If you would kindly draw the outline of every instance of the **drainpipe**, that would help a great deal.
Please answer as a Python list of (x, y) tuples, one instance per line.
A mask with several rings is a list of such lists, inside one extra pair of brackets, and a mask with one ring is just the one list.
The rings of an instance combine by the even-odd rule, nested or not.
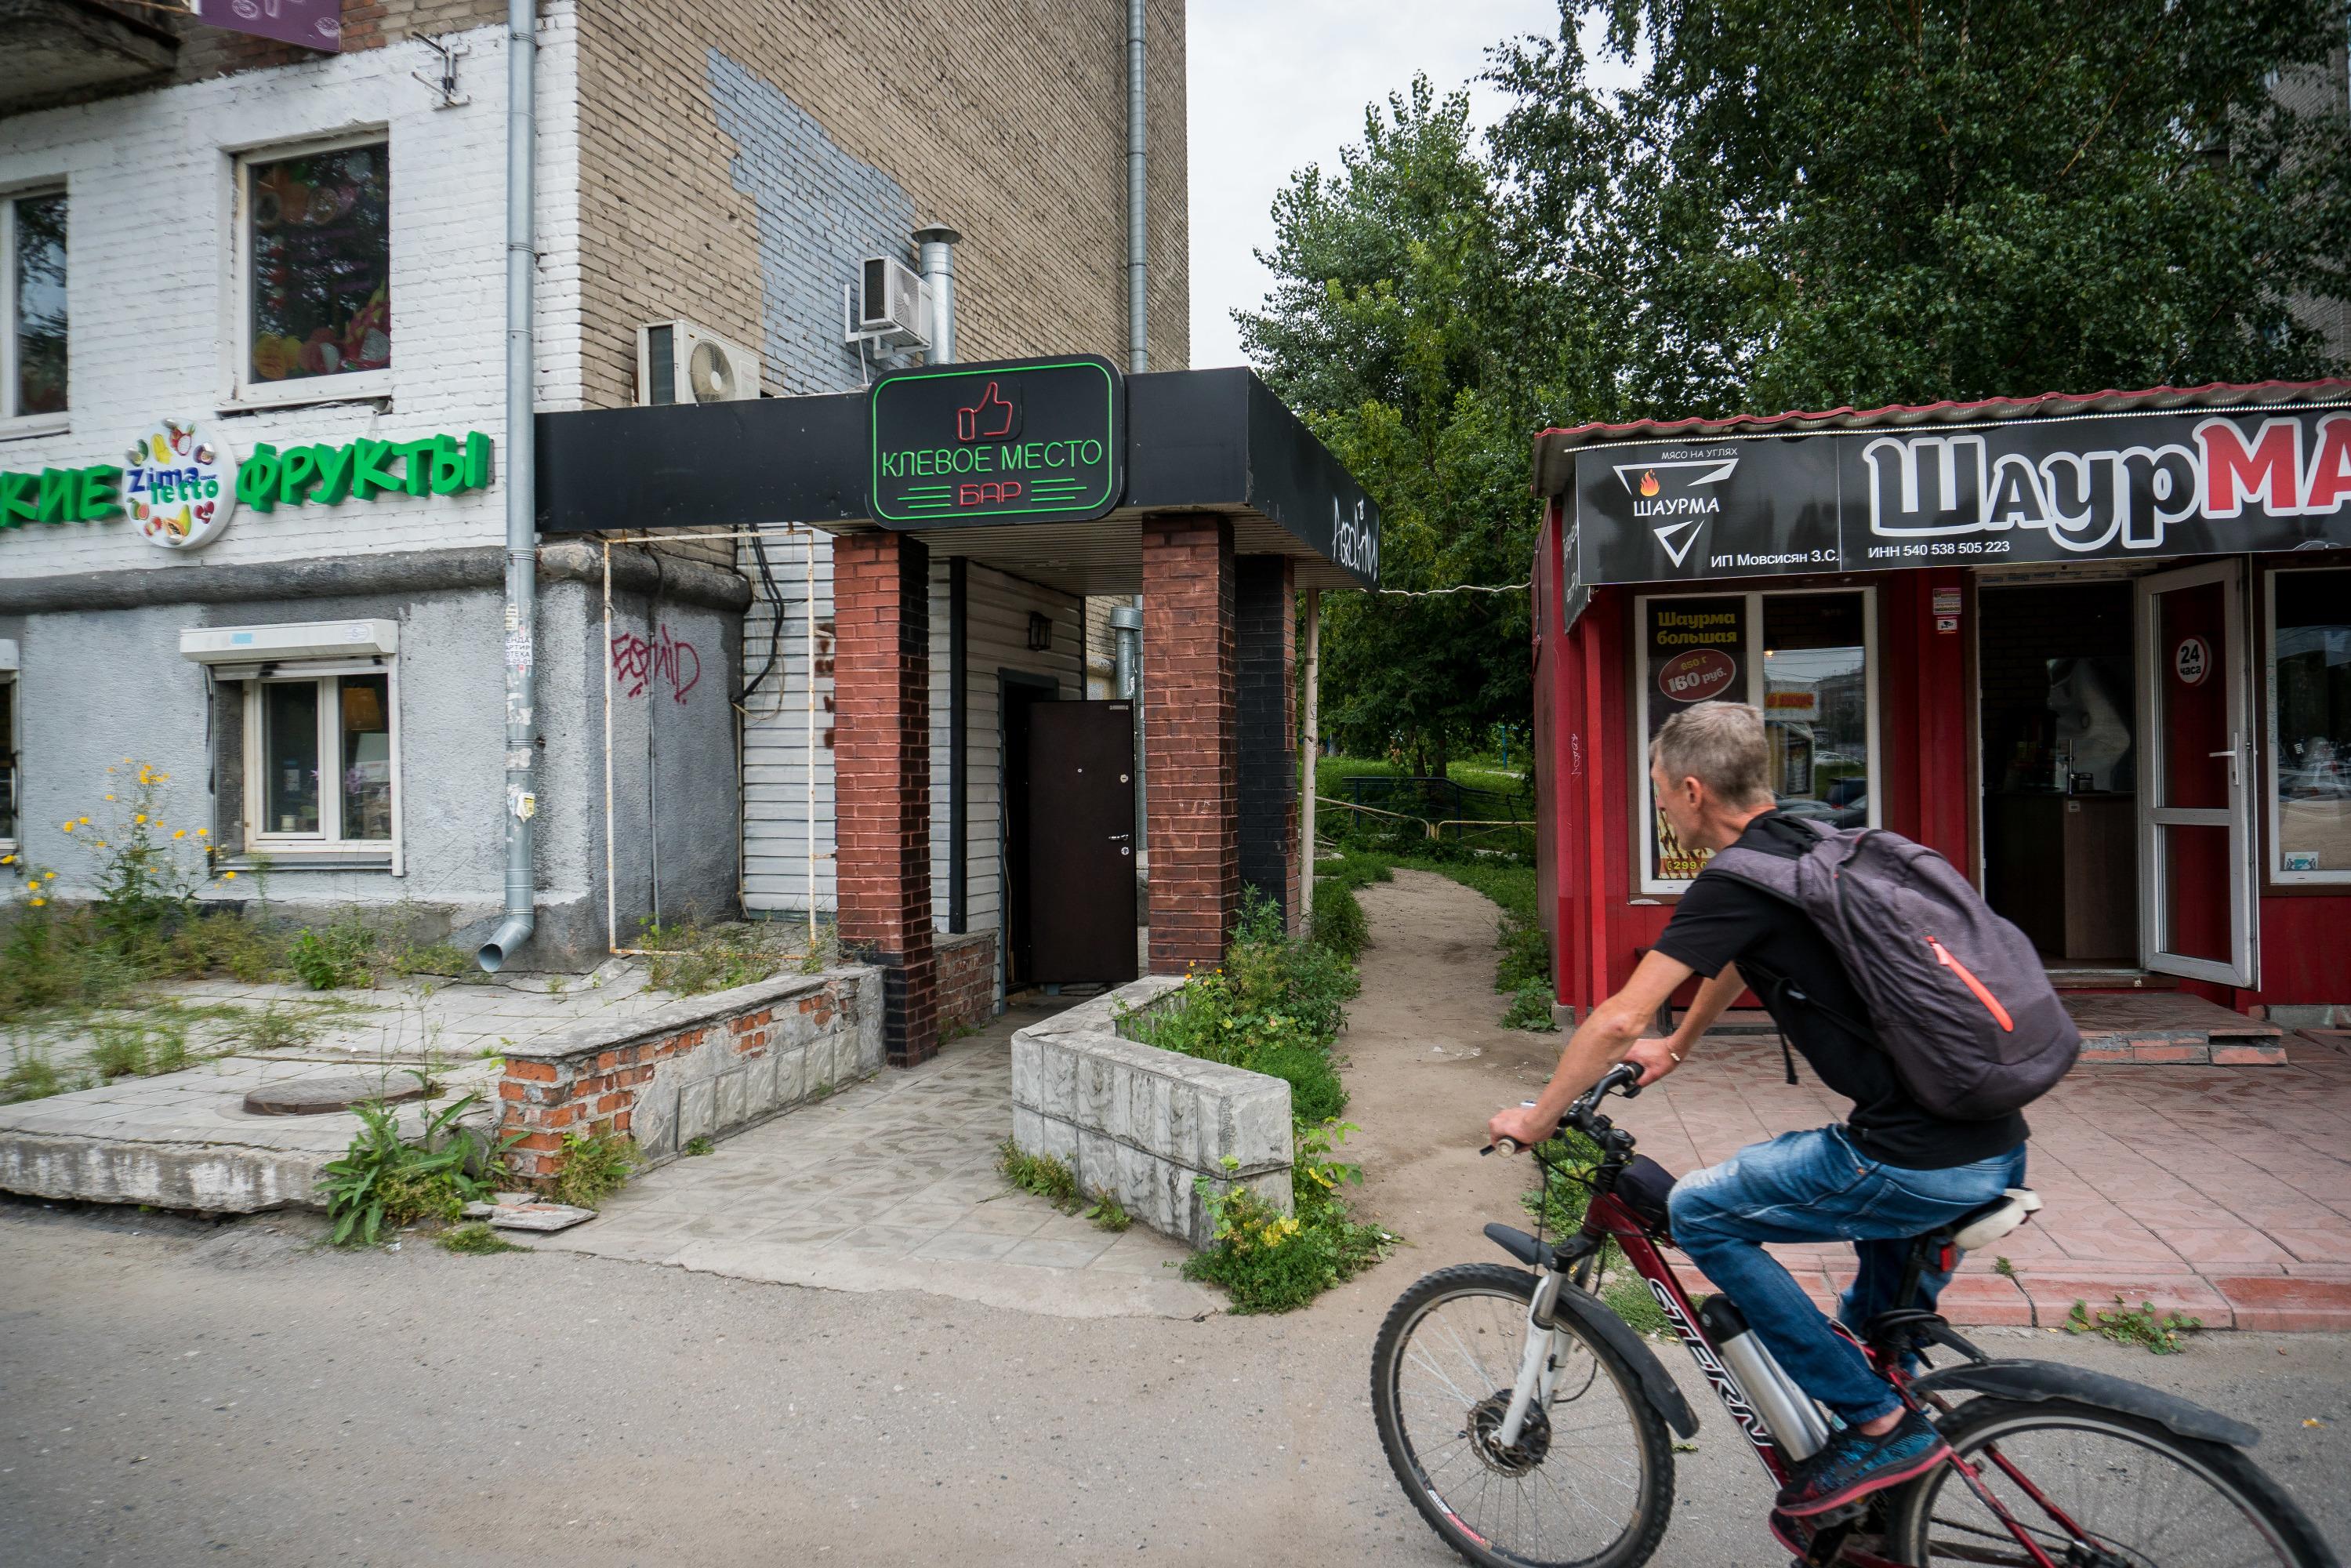
[(1132, 375), (1148, 371), (1147, 319), (1146, 180), (1145, 0), (1128, 0), (1128, 187), (1129, 258), (1127, 263), (1130, 328), (1127, 371)]
[(1319, 589), (1310, 587), (1302, 592), (1305, 637), (1303, 665), (1303, 715), (1301, 767), (1300, 896), (1294, 912), (1293, 935), (1310, 935), (1315, 887), (1315, 848), (1319, 745)]
[(484, 972), (496, 972), (531, 938), (535, 926), (534, 818), (536, 576), (533, 296), (534, 273), (535, 0), (508, 0), (508, 97), (507, 127), (506, 449), (506, 677), (505, 914), (496, 929), (476, 953)]
[(1116, 695), (1133, 704), (1134, 737), (1133, 740), (1135, 819), (1133, 844), (1139, 859), (1144, 852), (1147, 811), (1144, 771), (1144, 707), (1141, 680), (1143, 616), (1142, 595), (1136, 594), (1133, 603), (1113, 607), (1109, 617), (1114, 642)]
[(953, 262), (954, 247), (962, 238), (956, 231), (943, 225), (933, 225), (917, 231), (914, 236), (919, 247), (920, 274), (932, 289), (933, 342), (929, 361), (935, 364), (951, 363), (956, 360)]

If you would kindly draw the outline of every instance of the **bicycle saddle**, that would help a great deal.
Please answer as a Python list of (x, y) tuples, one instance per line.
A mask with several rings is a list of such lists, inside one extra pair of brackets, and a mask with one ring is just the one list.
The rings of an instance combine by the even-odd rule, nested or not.
[(1969, 1212), (1946, 1228), (1951, 1245), (1963, 1251), (1973, 1251), (1990, 1245), (2010, 1235), (2043, 1207), (2042, 1199), (2030, 1188), (2007, 1188), (2002, 1197)]

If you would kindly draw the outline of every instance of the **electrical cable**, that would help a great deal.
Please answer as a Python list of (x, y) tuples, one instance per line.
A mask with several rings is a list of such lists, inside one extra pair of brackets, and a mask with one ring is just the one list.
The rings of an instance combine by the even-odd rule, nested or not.
[(1435, 590), (1411, 591), (1394, 589), (1380, 589), (1372, 591), (1378, 595), (1413, 598), (1436, 597), (1462, 592), (1500, 593), (1524, 591), (1531, 588), (1531, 581), (1507, 585), (1462, 584)]

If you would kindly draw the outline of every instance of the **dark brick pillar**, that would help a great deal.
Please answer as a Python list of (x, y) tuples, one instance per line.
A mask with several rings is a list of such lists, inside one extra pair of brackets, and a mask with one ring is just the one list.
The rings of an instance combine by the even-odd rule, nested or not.
[(1249, 556), (1237, 561), (1235, 603), (1238, 683), (1237, 706), (1238, 865), (1241, 883), (1273, 902), (1288, 922), (1298, 906), (1296, 847), (1298, 807), (1294, 660), (1294, 562), (1287, 556)]
[(1149, 517), (1143, 525), (1144, 727), (1146, 737), (1151, 973), (1181, 975), (1190, 964), (1217, 965), (1235, 922), (1239, 898), (1236, 721), (1235, 564), (1230, 522), (1219, 516)]
[(836, 859), (840, 934), (844, 949), (859, 949), (884, 968), (886, 1057), (893, 1066), (912, 1066), (935, 1055), (939, 1030), (931, 904), (929, 664), (927, 549), (918, 540), (898, 534), (876, 533), (837, 538), (833, 550), (836, 643)]

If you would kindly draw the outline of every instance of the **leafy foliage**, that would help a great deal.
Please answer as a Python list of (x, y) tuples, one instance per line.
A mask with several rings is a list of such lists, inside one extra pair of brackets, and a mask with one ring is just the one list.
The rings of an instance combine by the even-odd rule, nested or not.
[(647, 964), (653, 987), (681, 995), (699, 994), (751, 984), (773, 975), (799, 955), (790, 939), (791, 927), (750, 922), (709, 926), (694, 920), (664, 924), (647, 919), (641, 922), (640, 947), (653, 951)]
[(2100, 1309), (2093, 1312), (2081, 1299), (2074, 1301), (2064, 1326), (2073, 1334), (2094, 1333), (2116, 1343), (2142, 1345), (2155, 1354), (2177, 1354), (2182, 1349), (2180, 1335), (2202, 1329), (2201, 1318), (2176, 1313), (2159, 1313), (2149, 1301), (2142, 1301), (2137, 1309), (2126, 1307), (2123, 1297), (2116, 1294), (2111, 1310)]
[(474, 1221), (453, 1226), (441, 1231), (435, 1239), (444, 1249), (463, 1255), (475, 1256), (529, 1250), (503, 1238), (486, 1221)]
[(549, 1196), (557, 1202), (584, 1207), (594, 1207), (622, 1186), (643, 1159), (632, 1138), (608, 1127), (595, 1127), (585, 1133), (566, 1133), (562, 1139), (563, 1164), (549, 1186)]
[(288, 963), (297, 975), (314, 990), (370, 987), (373, 984), (372, 963), (375, 939), (355, 916), (336, 922), (324, 929), (305, 928), (297, 936), (288, 951)]
[(483, 1199), (493, 1188), (487, 1169), (503, 1155), (505, 1145), (490, 1150), (473, 1131), (457, 1123), (480, 1098), (470, 1093), (453, 1102), (428, 1118), (417, 1143), (402, 1138), (395, 1110), (379, 1102), (353, 1107), (363, 1126), (343, 1155), (325, 1166), (321, 1180), (334, 1245), (377, 1245), (386, 1224), (396, 1228), (419, 1218), (457, 1219), (465, 1203)]
[(1286, 1215), (1248, 1186), (1233, 1186), (1219, 1194), (1205, 1177), (1196, 1183), (1214, 1221), (1217, 1244), (1186, 1260), (1186, 1277), (1223, 1285), (1231, 1295), (1236, 1312), (1282, 1312), (1308, 1304), (1316, 1296), (1378, 1260), (1395, 1239), (1378, 1227), (1354, 1222), (1338, 1194), (1341, 1186), (1362, 1181), (1361, 1167), (1330, 1157), (1354, 1125), (1331, 1120), (1297, 1128), (1292, 1180), (1292, 1213)]

